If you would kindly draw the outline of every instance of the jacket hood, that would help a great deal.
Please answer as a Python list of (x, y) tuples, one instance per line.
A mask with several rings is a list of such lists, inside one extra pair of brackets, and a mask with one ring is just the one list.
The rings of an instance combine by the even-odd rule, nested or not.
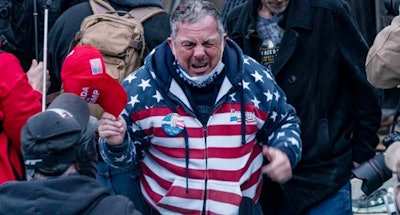
[(90, 177), (75, 175), (77, 176), (70, 176), (38, 180), (11, 182), (3, 184), (0, 188), (0, 214), (56, 214), (60, 215), (83, 214), (94, 203), (100, 198), (109, 194), (100, 184)]
[(123, 6), (135, 7), (142, 6), (156, 6), (164, 8), (160, 0), (108, 0), (112, 3)]

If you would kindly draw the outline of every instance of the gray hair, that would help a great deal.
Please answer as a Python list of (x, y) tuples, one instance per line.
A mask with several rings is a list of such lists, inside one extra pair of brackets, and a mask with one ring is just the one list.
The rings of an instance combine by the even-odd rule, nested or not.
[(221, 18), (219, 10), (215, 6), (214, 4), (208, 1), (204, 0), (188, 0), (185, 4), (178, 6), (172, 14), (170, 18), (171, 32), (171, 39), (175, 40), (178, 29), (179, 23), (195, 23), (197, 22), (206, 16), (209, 15), (215, 19), (217, 23), (217, 29), (221, 36), (222, 37), (225, 32), (223, 24)]

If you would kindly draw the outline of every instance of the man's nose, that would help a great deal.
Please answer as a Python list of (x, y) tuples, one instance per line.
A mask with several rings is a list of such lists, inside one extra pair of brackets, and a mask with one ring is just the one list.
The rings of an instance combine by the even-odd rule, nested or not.
[(201, 57), (205, 55), (205, 47), (204, 47), (200, 45), (196, 46), (194, 49), (194, 54), (193, 52), (194, 57)]

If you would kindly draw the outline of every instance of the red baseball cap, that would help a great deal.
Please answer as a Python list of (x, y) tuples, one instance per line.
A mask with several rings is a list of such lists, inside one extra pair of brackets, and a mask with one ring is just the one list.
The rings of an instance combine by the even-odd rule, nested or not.
[(93, 46), (83, 45), (77, 46), (68, 54), (63, 63), (61, 71), (61, 76), (64, 92), (69, 92), (78, 95), (88, 103), (98, 104), (107, 112), (117, 117), (118, 117), (126, 105), (127, 103), (127, 93), (120, 83), (108, 74), (106, 72), (106, 67), (102, 56), (99, 50)]

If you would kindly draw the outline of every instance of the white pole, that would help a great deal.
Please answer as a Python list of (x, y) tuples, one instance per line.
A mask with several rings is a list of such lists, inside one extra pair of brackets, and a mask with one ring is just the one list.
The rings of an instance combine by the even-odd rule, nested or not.
[(47, 77), (47, 43), (48, 25), (48, 5), (46, 1), (44, 8), (44, 32), (43, 51), (43, 62), (44, 66), (43, 73), (43, 77), (42, 96), (42, 111), (45, 111), (46, 107), (46, 95), (47, 91), (46, 87)]
[(38, 18), (37, 5), (37, 1), (35, 0), (33, 2), (34, 13), (33, 11), (34, 25), (34, 30), (35, 36), (34, 34), (35, 40), (35, 57), (37, 61), (39, 57), (38, 42)]

